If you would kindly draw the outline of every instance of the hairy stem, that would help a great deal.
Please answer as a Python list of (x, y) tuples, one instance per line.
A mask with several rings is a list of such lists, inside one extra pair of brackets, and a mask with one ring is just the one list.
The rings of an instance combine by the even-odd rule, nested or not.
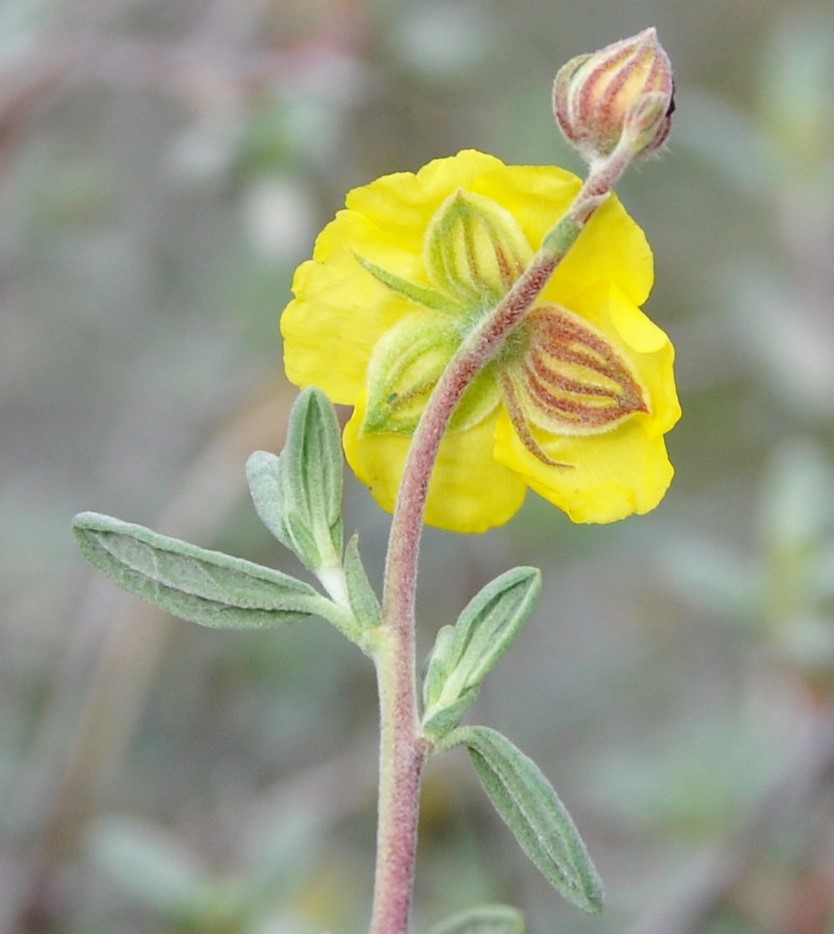
[(592, 166), (589, 176), (564, 218), (547, 235), (539, 252), (499, 306), (467, 337), (438, 382), (415, 430), (404, 471), (390, 533), (383, 596), (383, 630), (390, 641), (376, 654), (381, 718), (380, 767), (377, 853), (374, 900), (370, 934), (407, 934), (414, 875), (421, 775), (429, 750), (421, 731), (417, 692), (415, 650), (415, 601), (420, 543), (430, 480), (441, 442), (454, 412), (467, 387), (500, 350), (508, 336), (528, 312), (558, 266), (629, 163), (634, 154), (616, 149), (609, 158)]

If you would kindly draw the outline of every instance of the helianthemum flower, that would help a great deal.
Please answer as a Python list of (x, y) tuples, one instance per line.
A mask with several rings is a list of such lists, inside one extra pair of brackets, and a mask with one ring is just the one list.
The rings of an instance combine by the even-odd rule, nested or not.
[[(352, 469), (386, 510), (393, 510), (411, 437), (435, 383), (468, 332), (501, 301), (581, 188), (579, 179), (555, 167), (504, 166), (497, 158), (466, 150), (453, 157), (432, 162), (417, 173), (395, 173), (349, 193), (346, 206), (318, 237), (312, 259), (298, 268), (293, 285), (295, 297), (282, 316), (287, 374), (299, 386), (318, 385), (335, 402), (355, 407), (344, 434), (345, 451)], [(429, 524), (460, 532), (478, 532), (507, 521), (521, 506), (528, 486), (581, 522), (609, 522), (656, 507), (673, 475), (663, 437), (680, 416), (673, 378), (673, 349), (668, 337), (639, 310), (652, 285), (652, 256), (643, 234), (613, 196), (598, 211), (504, 347), (467, 390), (442, 443), (430, 487), (426, 517)]]

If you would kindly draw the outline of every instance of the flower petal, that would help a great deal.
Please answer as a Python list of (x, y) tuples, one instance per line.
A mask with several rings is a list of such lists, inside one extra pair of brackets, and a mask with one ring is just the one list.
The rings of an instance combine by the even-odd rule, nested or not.
[(652, 252), (642, 230), (627, 213), (617, 197), (613, 195), (598, 210), (558, 268), (542, 294), (542, 299), (556, 302), (571, 307), (572, 298), (576, 293), (599, 284), (616, 285), (636, 305), (642, 304), (648, 297), (654, 280)]
[(296, 271), (292, 287), (296, 297), (284, 310), (281, 320), (281, 330), (284, 340), (284, 363), (289, 380), (300, 387), (317, 385), (336, 403), (351, 404), (364, 385), (369, 360), (375, 345), (396, 323), (414, 310), (414, 304), (381, 284), (361, 266), (352, 254), (344, 252), (332, 255), (325, 265), (314, 260), (303, 263)]
[[(424, 238), (429, 222), (445, 199), (457, 189), (472, 190), (472, 182), (484, 173), (497, 168), (506, 172), (506, 167), (495, 157), (472, 150), (464, 150), (453, 156), (432, 161), (415, 173), (397, 173), (385, 176), (367, 185), (350, 191), (346, 199), (348, 209), (361, 214), (386, 235), (389, 241), (422, 257)], [(371, 258), (381, 266), (390, 267), (375, 254)], [(361, 247), (357, 245), (357, 252), (362, 252)], [(399, 270), (391, 270), (403, 275)]]
[[(574, 293), (600, 283), (617, 284), (635, 304), (643, 304), (653, 286), (653, 257), (645, 235), (628, 214), (615, 194), (598, 210), (555, 274), (550, 284), (543, 293), (543, 299), (566, 305)], [(564, 215), (581, 186), (580, 178), (566, 171), (552, 166), (500, 166), (472, 182), (468, 190), (491, 197), (513, 214), (533, 247), (537, 249), (553, 225)]]
[(532, 489), (564, 510), (576, 522), (612, 522), (631, 514), (648, 512), (660, 502), (673, 477), (673, 470), (667, 455), (663, 436), (681, 417), (673, 377), (674, 350), (667, 336), (644, 315), (617, 287), (596, 288), (586, 290), (573, 308), (615, 342), (645, 394), (650, 412), (637, 412), (610, 431), (591, 436), (557, 435), (530, 425), (532, 439), (550, 460), (570, 467), (550, 466), (535, 455), (535, 446), (519, 437), (506, 410), (497, 423), (495, 458), (518, 473)]
[[(525, 484), (515, 473), (495, 461), (492, 455), (495, 420), (493, 416), (466, 430), (449, 432), (444, 438), (430, 485), (426, 515), (427, 524), (454, 532), (478, 533), (507, 522), (521, 508), (526, 492)], [(359, 480), (368, 486), (378, 503), (389, 512), (393, 512), (411, 437), (392, 434), (362, 434), (360, 428), (365, 415), (365, 394), (357, 400), (354, 414), (346, 426), (343, 439), (347, 460)]]
[(662, 436), (651, 437), (637, 416), (609, 433), (595, 437), (567, 436), (559, 438), (534, 429), (533, 433), (542, 450), (554, 461), (573, 466), (557, 467), (547, 466), (527, 449), (517, 435), (507, 414), (503, 411), (496, 426), (495, 458), (515, 471), (534, 491), (566, 512), (575, 523), (610, 523), (634, 514), (644, 514), (656, 507), (669, 487), (674, 473)]
[(419, 285), (430, 286), (424, 263), (424, 239), (430, 222), (439, 206), (453, 191), (495, 167), (508, 171), (497, 158), (474, 151), (462, 151), (459, 155), (431, 162), (418, 172), (388, 175), (347, 194), (346, 207), (318, 236), (312, 258), (297, 269), (292, 286), (295, 297), (281, 317), (285, 365), (289, 380), (302, 387), (317, 385), (336, 403), (351, 404), (364, 385), (368, 363), (375, 344), (395, 323), (415, 310), (415, 304), (377, 280), (356, 258), (362, 257), (393, 274)]

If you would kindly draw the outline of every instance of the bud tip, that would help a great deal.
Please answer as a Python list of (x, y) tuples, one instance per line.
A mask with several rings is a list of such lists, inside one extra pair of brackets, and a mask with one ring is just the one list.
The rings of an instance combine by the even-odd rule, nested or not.
[(637, 157), (658, 151), (668, 137), (674, 105), (673, 99), (674, 85), (671, 62), (658, 40), (656, 28), (652, 26), (632, 37), (612, 44), (594, 53), (577, 56), (562, 67), (556, 77), (553, 90), (553, 105), (556, 121), (567, 139), (589, 161), (610, 155), (619, 144), (627, 145)]

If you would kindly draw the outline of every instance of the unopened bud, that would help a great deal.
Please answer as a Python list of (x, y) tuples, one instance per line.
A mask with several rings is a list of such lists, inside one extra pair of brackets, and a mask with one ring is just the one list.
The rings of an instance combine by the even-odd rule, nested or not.
[(579, 56), (566, 63), (557, 74), (553, 90), (554, 115), (565, 136), (589, 162), (610, 154), (623, 138), (637, 155), (649, 154), (660, 148), (669, 134), (674, 106), (674, 86), (671, 62), (657, 39), (656, 30), (652, 27), (631, 38), (614, 43), (594, 53)]

